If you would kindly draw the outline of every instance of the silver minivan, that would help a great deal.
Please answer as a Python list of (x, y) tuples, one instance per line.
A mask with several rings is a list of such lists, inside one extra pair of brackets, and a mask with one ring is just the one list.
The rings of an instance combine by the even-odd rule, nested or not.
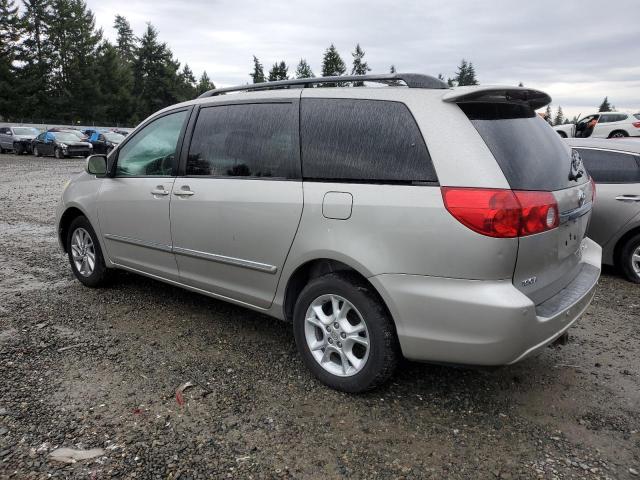
[[(304, 79), (213, 90), (194, 100), (167, 108), (148, 118), (107, 157), (95, 155), (88, 159), (87, 170), (67, 184), (57, 211), (59, 239), (78, 280), (88, 287), (102, 286), (115, 268), (130, 271), (227, 301), (291, 322), (302, 360), (318, 379), (331, 387), (352, 393), (370, 389), (390, 378), (400, 358), (453, 364), (502, 365), (520, 361), (561, 336), (590, 304), (600, 272), (601, 248), (585, 236), (595, 189), (577, 156), (534, 111), (551, 101), (545, 93), (527, 88), (483, 86), (452, 88), (432, 77), (412, 73), (368, 76)], [(365, 87), (346, 87), (347, 82), (364, 82)], [(373, 89), (372, 82), (387, 85)]]

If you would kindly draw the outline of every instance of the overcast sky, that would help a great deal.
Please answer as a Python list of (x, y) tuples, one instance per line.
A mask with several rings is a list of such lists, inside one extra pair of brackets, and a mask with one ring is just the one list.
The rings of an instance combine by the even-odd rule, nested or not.
[(619, 110), (640, 112), (640, 0), (538, 0), (532, 1), (510, 0), (475, 1), (470, 0), (424, 1), (361, 0), (298, 0), (294, 1), (192, 0), (185, 2), (170, 0), (137, 1), (125, 0), (88, 0), (88, 5), (95, 12), (97, 25), (102, 27), (107, 38), (114, 39), (113, 19), (116, 14), (124, 15), (131, 23), (136, 34), (141, 34), (147, 22), (151, 22), (182, 64), (188, 63), (198, 77), (205, 69), (218, 87), (248, 83), (254, 53), (268, 70), (275, 61), (286, 60), (291, 76), (300, 58), (307, 59), (316, 75), (320, 75), (321, 58), (325, 49), (333, 42), (350, 68), (355, 45), (358, 41), (366, 53), (365, 58), (374, 73), (386, 73), (392, 63), (401, 71), (453, 76), (461, 58), (473, 61), (480, 82), (484, 84), (518, 84), (543, 89), (552, 96), (554, 110), (559, 104), (568, 115), (592, 112), (606, 95)]

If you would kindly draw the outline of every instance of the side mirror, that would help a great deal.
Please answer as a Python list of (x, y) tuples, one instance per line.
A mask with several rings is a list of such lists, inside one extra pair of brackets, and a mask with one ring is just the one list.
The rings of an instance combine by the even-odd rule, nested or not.
[(105, 176), (107, 172), (107, 159), (106, 155), (96, 154), (98, 155), (90, 155), (87, 159), (86, 171), (90, 174), (98, 176)]

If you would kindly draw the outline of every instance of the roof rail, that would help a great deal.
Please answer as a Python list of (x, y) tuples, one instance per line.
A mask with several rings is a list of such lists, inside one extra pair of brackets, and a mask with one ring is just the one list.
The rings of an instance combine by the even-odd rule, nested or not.
[(391, 74), (362, 75), (304, 78), (289, 80), (275, 81), (214, 89), (203, 93), (197, 98), (203, 98), (210, 97), (229, 92), (242, 91), (269, 90), (283, 88), (300, 88), (309, 87), (315, 84), (340, 83), (349, 82), (373, 82), (390, 83), (400, 81), (404, 82), (408, 88), (441, 89), (449, 89), (448, 85), (437, 78), (428, 75), (408, 73), (395, 73)]

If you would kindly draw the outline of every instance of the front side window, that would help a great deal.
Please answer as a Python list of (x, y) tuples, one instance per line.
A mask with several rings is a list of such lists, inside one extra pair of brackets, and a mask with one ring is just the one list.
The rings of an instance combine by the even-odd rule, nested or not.
[(173, 172), (178, 139), (187, 115), (187, 111), (182, 111), (163, 116), (147, 125), (126, 143), (121, 149), (117, 159), (116, 176), (171, 176)]
[(601, 150), (579, 148), (578, 150), (585, 166), (587, 170), (596, 182), (605, 183), (640, 183), (640, 157), (632, 154)]
[(294, 105), (290, 103), (266, 103), (213, 106), (200, 109), (189, 150), (186, 169), (186, 175), (226, 177), (283, 178), (300, 178), (300, 169), (297, 151), (297, 117)]
[(422, 135), (412, 115), (406, 106), (400, 102), (352, 99), (303, 99), (301, 111), (301, 135), (303, 170), (303, 178), (311, 180), (338, 181), (352, 181), (380, 183), (436, 182), (437, 178)]

